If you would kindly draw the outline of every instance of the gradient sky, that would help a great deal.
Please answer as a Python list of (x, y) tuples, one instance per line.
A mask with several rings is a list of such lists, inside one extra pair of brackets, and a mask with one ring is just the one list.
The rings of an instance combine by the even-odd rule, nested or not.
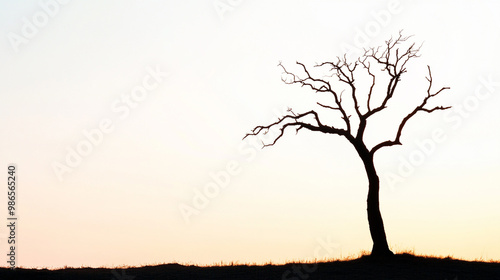
[[(393, 109), (409, 108), (426, 89), (426, 64), (432, 67), (435, 87), (451, 86), (436, 102), (455, 107), (449, 111), (417, 115), (406, 127), (402, 139), (404, 145), (380, 150), (375, 159), (381, 182), (381, 209), (392, 250), (413, 250), (419, 254), (432, 254), (471, 259), (500, 259), (500, 184), (497, 177), (500, 166), (500, 91), (498, 2), (490, 1), (228, 1), (4, 1), (0, 1), (0, 132), (0, 154), (1, 180), (7, 182), (7, 166), (13, 162), (18, 168), (18, 255), (19, 265), (31, 267), (138, 265), (168, 262), (211, 264), (218, 262), (279, 262), (327, 257), (344, 257), (372, 249), (366, 214), (367, 182), (361, 162), (350, 145), (340, 137), (307, 132), (289, 133), (275, 146), (261, 150), (257, 139), (241, 140), (252, 127), (271, 122), (289, 106), (299, 113), (309, 109), (319, 97), (307, 89), (281, 83), (280, 61), (291, 68), (296, 60), (311, 65), (343, 55), (346, 46), (377, 46), (403, 29), (417, 43), (424, 42), (420, 56), (408, 66), (399, 94), (409, 96), (394, 100)], [(208, 204), (186, 220), (179, 207), (193, 206), (193, 198), (230, 170), (228, 185), (208, 199)], [(387, 118), (374, 122), (367, 135), (369, 143), (393, 137), (397, 119)], [(0, 253), (8, 250), (4, 226), (0, 230)], [(6, 192), (2, 192), (0, 218), (6, 223)], [(78, 147), (87, 154), (78, 160), (71, 156)], [(434, 132), (443, 135), (429, 147)], [(95, 135), (91, 147), (85, 134)], [(54, 171), (63, 164), (67, 166), (63, 173)], [(95, 136), (98, 128), (103, 127), (102, 137)], [(72, 158), (72, 167), (65, 160)]]

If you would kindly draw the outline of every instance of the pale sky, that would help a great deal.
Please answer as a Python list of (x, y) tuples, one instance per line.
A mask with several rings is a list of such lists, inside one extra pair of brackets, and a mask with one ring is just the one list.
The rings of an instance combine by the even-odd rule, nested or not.
[[(6, 187), (8, 164), (16, 164), (18, 178), (18, 265), (33, 267), (141, 265), (174, 262), (198, 264), (225, 262), (257, 263), (344, 257), (372, 250), (366, 214), (367, 179), (360, 159), (347, 141), (339, 137), (302, 131), (297, 135), (290, 131), (275, 146), (260, 150), (260, 139), (241, 139), (255, 126), (274, 122), (289, 106), (296, 112), (308, 112), (320, 97), (307, 89), (282, 83), (279, 62), (292, 68), (297, 60), (311, 66), (318, 62), (334, 60), (349, 48), (354, 56), (361, 47), (378, 46), (402, 29), (418, 44), (422, 43), (421, 56), (410, 63), (401, 83), (401, 96), (387, 109), (410, 108), (427, 89), (427, 65), (431, 66), (435, 87), (452, 87), (436, 100), (439, 104), (455, 106), (449, 111), (418, 115), (408, 123), (402, 136), (403, 146), (381, 149), (374, 158), (381, 182), (381, 208), (389, 245), (394, 251), (413, 250), (418, 254), (430, 254), (469, 259), (500, 259), (500, 184), (497, 179), (500, 166), (500, 70), (498, 66), (500, 42), (498, 4), (494, 1), (241, 1), (218, 0), (166, 1), (0, 1), (0, 78), (0, 166)], [(398, 119), (388, 118), (374, 122), (367, 132), (367, 143), (393, 138)], [(7, 224), (7, 194), (0, 196), (0, 218)], [(0, 229), (0, 252), (7, 252), (6, 227)], [(181, 214), (187, 206), (197, 211), (192, 215)]]

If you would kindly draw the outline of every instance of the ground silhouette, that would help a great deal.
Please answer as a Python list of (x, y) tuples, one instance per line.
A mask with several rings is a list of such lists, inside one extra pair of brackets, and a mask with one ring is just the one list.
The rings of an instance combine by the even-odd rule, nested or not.
[(123, 269), (119, 268), (74, 268), (54, 270), (40, 269), (20, 269), (12, 270), (5, 268), (0, 268), (0, 279), (21, 279), (25, 280), (38, 279), (54, 280), (63, 279), (82, 280), (86, 279), (99, 280), (138, 280), (161, 279), (167, 280), (176, 279), (204, 279), (208, 280), (217, 279), (246, 279), (250, 280), (269, 279), (283, 280), (324, 279), (374, 280), (379, 279), (388, 280), (392, 279), (405, 280), (423, 279), (428, 280), (449, 280), (500, 279), (500, 262), (473, 262), (446, 258), (422, 257), (407, 254), (398, 254), (383, 261), (378, 258), (367, 256), (352, 260), (327, 262), (314, 264), (308, 263), (294, 263), (283, 265), (271, 265), (255, 266), (243, 265), (203, 267), (174, 264), (167, 264), (154, 266), (136, 267)]

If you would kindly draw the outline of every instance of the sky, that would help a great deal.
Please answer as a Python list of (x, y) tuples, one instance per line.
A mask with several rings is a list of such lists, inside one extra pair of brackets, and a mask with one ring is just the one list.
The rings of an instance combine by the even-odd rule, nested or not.
[[(496, 1), (245, 1), (241, 0), (143, 1), (71, 1), (0, 1), (0, 130), (0, 179), (7, 187), (8, 165), (16, 166), (16, 265), (25, 267), (102, 266), (135, 265), (177, 262), (186, 264), (257, 263), (343, 258), (372, 250), (366, 214), (367, 179), (361, 161), (347, 141), (337, 136), (303, 131), (296, 135), (289, 131), (275, 146), (262, 149), (260, 140), (269, 141), (272, 133), (263, 138), (242, 138), (254, 127), (274, 122), (290, 108), (297, 113), (317, 108), (316, 101), (326, 99), (306, 88), (283, 83), (280, 62), (294, 70), (296, 60), (311, 66), (347, 53), (355, 58), (364, 47), (376, 47), (402, 30), (418, 45), (423, 43), (420, 57), (410, 61), (397, 96), (386, 110), (412, 108), (427, 89), (427, 64), (432, 68), (433, 88), (451, 87), (435, 100), (439, 105), (453, 105), (453, 109), (415, 116), (407, 125), (401, 138), (403, 145), (379, 150), (374, 159), (381, 182), (380, 203), (389, 245), (395, 252), (409, 250), (419, 254), (449, 256), (467, 259), (500, 260), (500, 184), (497, 179), (500, 166), (500, 118), (499, 19), (495, 12), (500, 8)], [(370, 145), (393, 138), (399, 118), (388, 115), (369, 124), (366, 141)], [(8, 234), (6, 226), (0, 228), (1, 266), (7, 266)], [(0, 197), (0, 220), (7, 225), (7, 189)], [(331, 116), (324, 121), (336, 125), (340, 121)]]

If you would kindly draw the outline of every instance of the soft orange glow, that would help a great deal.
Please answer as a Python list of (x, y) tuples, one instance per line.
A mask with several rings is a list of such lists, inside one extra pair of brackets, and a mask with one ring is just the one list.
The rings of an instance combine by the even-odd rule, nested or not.
[[(4, 40), (0, 47), (3, 57), (0, 69), (0, 137), (2, 182), (6, 182), (7, 165), (14, 162), (18, 167), (18, 265), (26, 267), (102, 266), (139, 265), (174, 262), (204, 265), (219, 263), (281, 263), (298, 260), (346, 258), (372, 249), (366, 214), (367, 181), (360, 158), (343, 138), (301, 131), (296, 135), (290, 130), (275, 147), (261, 149), (261, 139), (241, 139), (251, 128), (277, 119), (289, 107), (298, 113), (307, 110), (320, 99), (326, 103), (332, 100), (303, 88), (283, 84), (277, 63), (292, 64), (297, 60), (310, 64), (333, 59), (351, 45), (357, 53), (360, 46), (376, 46), (402, 29), (423, 44), (422, 57), (412, 62), (401, 82), (401, 98), (393, 101), (394, 113), (372, 119), (375, 128), (367, 131), (367, 143), (393, 137), (396, 118), (414, 103), (412, 97), (426, 90), (426, 65), (431, 65), (438, 85), (449, 85), (452, 90), (437, 101), (454, 106), (450, 111), (414, 117), (402, 136), (403, 145), (378, 152), (375, 159), (381, 182), (381, 209), (390, 246), (395, 250), (411, 250), (417, 254), (451, 256), (464, 259), (500, 260), (500, 187), (498, 182), (499, 158), (500, 90), (498, 66), (498, 2), (448, 4), (434, 3), (430, 11), (427, 5), (394, 1), (361, 4), (348, 2), (298, 1), (256, 3), (245, 0), (222, 15), (214, 9), (212, 1), (101, 2), (69, 1), (26, 41), (12, 46), (10, 32), (23, 36), (23, 17), (30, 21), (37, 11), (44, 11), (37, 1), (0, 3), (0, 21)], [(6, 227), (0, 227), (0, 254), (8, 251)], [(6, 193), (0, 195), (0, 221), (7, 222)], [(382, 24), (376, 19), (391, 8), (391, 15)], [(324, 120), (336, 124), (338, 116), (326, 114)], [(367, 32), (372, 22), (380, 27)]]

